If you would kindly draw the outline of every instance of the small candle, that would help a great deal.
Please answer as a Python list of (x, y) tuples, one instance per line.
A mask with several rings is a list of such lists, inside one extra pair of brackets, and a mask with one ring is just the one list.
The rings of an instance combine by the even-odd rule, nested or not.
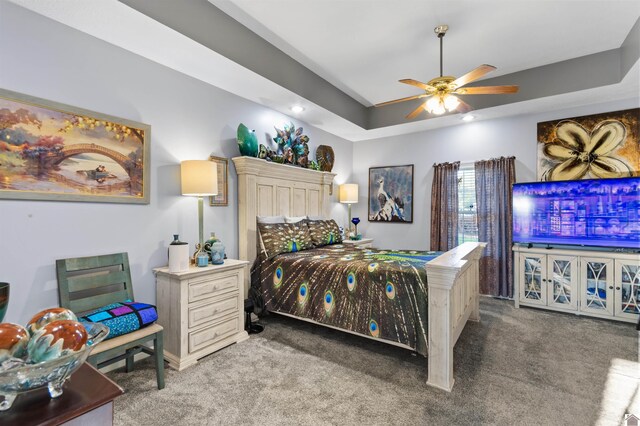
[(196, 259), (198, 268), (199, 267), (206, 267), (208, 264), (209, 258), (207, 254), (205, 253), (199, 253)]

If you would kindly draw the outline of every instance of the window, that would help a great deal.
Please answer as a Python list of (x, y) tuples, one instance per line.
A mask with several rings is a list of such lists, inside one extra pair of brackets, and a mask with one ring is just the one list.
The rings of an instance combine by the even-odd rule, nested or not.
[(475, 180), (475, 172), (473, 163), (468, 165), (461, 165), (458, 174), (458, 238), (459, 244), (466, 242), (478, 242), (477, 212), (476, 207)]

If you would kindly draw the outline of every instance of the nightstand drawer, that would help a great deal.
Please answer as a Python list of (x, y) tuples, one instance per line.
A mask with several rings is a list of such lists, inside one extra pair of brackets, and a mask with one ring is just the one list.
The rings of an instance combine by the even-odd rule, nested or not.
[(189, 292), (188, 301), (189, 303), (198, 301), (234, 290), (239, 288), (238, 274), (232, 274), (234, 275), (217, 276), (213, 279), (210, 277), (206, 277), (191, 279), (189, 281)]
[(188, 327), (191, 328), (219, 318), (230, 313), (239, 311), (239, 299), (237, 293), (233, 292), (228, 298), (194, 308), (189, 308), (188, 321)]
[(235, 316), (215, 325), (203, 329), (198, 331), (189, 333), (189, 352), (194, 352), (214, 343), (218, 342), (218, 341), (239, 331), (239, 321), (238, 316)]

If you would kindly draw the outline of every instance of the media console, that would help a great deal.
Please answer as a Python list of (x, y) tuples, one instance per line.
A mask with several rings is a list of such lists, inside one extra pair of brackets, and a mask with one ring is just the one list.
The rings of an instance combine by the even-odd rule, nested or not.
[(514, 292), (515, 306), (528, 306), (634, 323), (638, 321), (640, 310), (640, 254), (605, 251), (595, 251), (549, 248), (531, 248), (515, 244), (513, 248), (515, 265), (514, 274)]

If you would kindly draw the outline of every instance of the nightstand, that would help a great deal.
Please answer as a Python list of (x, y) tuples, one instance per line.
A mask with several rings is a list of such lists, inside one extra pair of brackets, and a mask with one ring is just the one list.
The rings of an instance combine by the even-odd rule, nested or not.
[(244, 293), (245, 267), (250, 262), (230, 259), (226, 259), (222, 265), (210, 265), (206, 267), (191, 266), (187, 272), (170, 273), (166, 267), (154, 269), (156, 276), (156, 300), (158, 311), (158, 323), (164, 327), (164, 355), (173, 369), (182, 370), (196, 363), (198, 359), (210, 354), (224, 347), (247, 339), (248, 335), (244, 328)]
[(369, 248), (372, 247), (373, 242), (373, 238), (363, 238), (359, 240), (354, 240), (344, 239), (342, 243), (346, 245), (350, 245), (357, 246), (365, 248)]

